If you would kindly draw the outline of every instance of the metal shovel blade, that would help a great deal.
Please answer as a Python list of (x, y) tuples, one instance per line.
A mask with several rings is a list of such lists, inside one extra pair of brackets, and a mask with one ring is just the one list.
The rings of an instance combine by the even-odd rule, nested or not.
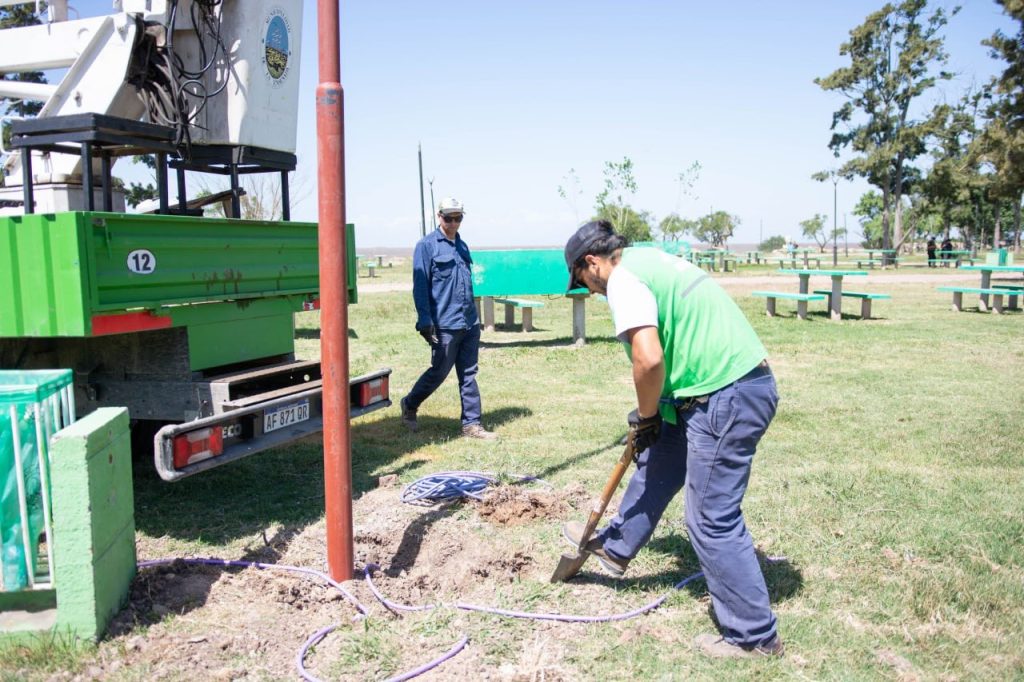
[(562, 554), (554, 572), (550, 580), (551, 583), (558, 583), (572, 578), (579, 572), (589, 556), (589, 552), (581, 551), (573, 554)]

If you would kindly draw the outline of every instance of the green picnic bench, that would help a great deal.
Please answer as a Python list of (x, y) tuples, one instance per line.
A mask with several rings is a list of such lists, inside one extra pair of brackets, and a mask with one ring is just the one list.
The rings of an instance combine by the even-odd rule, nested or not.
[(952, 292), (953, 296), (952, 307), (954, 311), (961, 312), (963, 308), (963, 293), (979, 294), (978, 306), (979, 310), (986, 311), (989, 307), (980, 296), (984, 295), (988, 295), (992, 297), (991, 309), (997, 314), (1003, 313), (1003, 297), (1011, 295), (1009, 289), (993, 287), (989, 288), (949, 286), (937, 287), (937, 291)]
[(751, 295), (766, 298), (766, 312), (767, 316), (772, 317), (776, 316), (776, 299), (784, 299), (797, 301), (797, 316), (801, 319), (806, 319), (808, 301), (826, 300), (826, 296), (817, 293), (809, 294), (786, 292), (764, 291), (753, 291)]
[(1024, 295), (1024, 285), (1011, 285), (995, 284), (990, 286), (993, 289), (1001, 289), (1009, 291), (1007, 295), (1008, 301), (1006, 307), (1008, 309), (1014, 310), (1018, 309), (1018, 294)]
[(512, 327), (514, 324), (514, 311), (518, 309), (522, 310), (522, 327), (524, 332), (533, 331), (532, 313), (534, 308), (544, 307), (544, 303), (525, 299), (511, 298), (494, 298), (494, 303), (503, 304), (505, 307), (505, 327)]
[[(882, 293), (844, 291), (840, 294), (844, 297), (856, 298), (861, 300), (861, 310), (860, 319), (871, 319), (871, 305), (873, 300), (882, 300), (891, 299), (891, 295)], [(814, 294), (823, 294), (830, 299), (831, 295), (831, 290), (814, 290)]]

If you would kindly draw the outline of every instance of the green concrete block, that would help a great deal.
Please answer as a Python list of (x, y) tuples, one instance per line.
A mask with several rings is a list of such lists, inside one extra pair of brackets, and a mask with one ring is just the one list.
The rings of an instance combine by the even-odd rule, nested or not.
[(109, 621), (125, 602), (136, 565), (132, 478), (128, 411), (123, 408), (101, 408), (62, 431), (55, 437), (51, 446), (54, 542), (54, 575), (57, 592), (58, 628), (68, 629), (85, 638), (97, 638), (102, 635)]

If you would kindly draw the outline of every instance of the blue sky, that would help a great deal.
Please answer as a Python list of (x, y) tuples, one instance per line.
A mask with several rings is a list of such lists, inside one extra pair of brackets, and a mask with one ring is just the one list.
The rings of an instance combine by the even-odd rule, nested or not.
[[(422, 143), (425, 177), (433, 177), (435, 198), (452, 195), (466, 203), (467, 218), (461, 232), (471, 246), (560, 245), (592, 209), (606, 160), (633, 159), (639, 190), (630, 203), (660, 218), (675, 210), (690, 218), (721, 208), (742, 220), (733, 242), (755, 242), (761, 233), (799, 236), (798, 222), (820, 212), (832, 216), (833, 186), (810, 180), (811, 173), (837, 165), (827, 145), (832, 113), (842, 101), (812, 83), (843, 64), (837, 50), (852, 28), (883, 3), (856, 0), (707, 3), (673, 1), (441, 2), (343, 2), (341, 12), (342, 76), (346, 105), (347, 215), (357, 226), (360, 246), (410, 246), (420, 235), (420, 203), (416, 149)], [(946, 29), (951, 68), (960, 75), (928, 98), (956, 99), (969, 82), (986, 80), (999, 66), (979, 43), (997, 28), (1014, 29), (992, 0), (968, 0)], [(315, 169), (316, 3), (306, 0), (303, 25), (298, 147), (300, 202), (292, 209), (295, 218), (316, 220)], [(857, 181), (838, 184), (839, 225), (868, 186)], [(677, 175), (697, 160), (703, 166), (694, 197), (678, 200)], [(556, 191), (571, 167), (582, 181), (577, 213)]]

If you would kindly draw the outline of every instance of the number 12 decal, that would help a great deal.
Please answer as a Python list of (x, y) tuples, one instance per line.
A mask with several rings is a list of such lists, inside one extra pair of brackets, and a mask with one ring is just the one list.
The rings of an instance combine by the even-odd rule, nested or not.
[(151, 252), (145, 249), (139, 249), (129, 252), (127, 259), (127, 266), (130, 271), (137, 274), (152, 274), (156, 268), (156, 258)]

